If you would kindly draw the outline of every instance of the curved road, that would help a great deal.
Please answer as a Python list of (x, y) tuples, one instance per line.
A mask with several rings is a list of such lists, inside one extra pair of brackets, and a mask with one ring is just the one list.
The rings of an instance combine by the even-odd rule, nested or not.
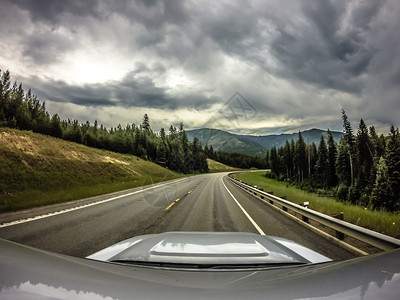
[(226, 176), (227, 172), (194, 176), (121, 192), (96, 197), (75, 202), (21, 212), (0, 215), (0, 237), (38, 248), (80, 257), (84, 257), (117, 242), (137, 235), (170, 231), (233, 231), (261, 233), (287, 238), (295, 241), (333, 259), (345, 259), (354, 257), (354, 255), (301, 226), (237, 187)]

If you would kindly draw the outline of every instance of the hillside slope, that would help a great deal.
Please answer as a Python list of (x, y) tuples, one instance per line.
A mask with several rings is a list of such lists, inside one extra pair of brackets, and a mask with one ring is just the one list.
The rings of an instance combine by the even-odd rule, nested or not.
[(131, 155), (124, 155), (88, 147), (82, 145), (35, 133), (4, 128), (0, 128), (0, 211), (14, 210), (23, 208), (72, 200), (139, 186), (179, 177), (183, 175), (171, 171), (160, 166)]
[(248, 139), (244, 136), (236, 135), (222, 130), (206, 128), (201, 129), (187, 131), (187, 134), (190, 141), (193, 141), (194, 137), (197, 137), (202, 145), (203, 146), (207, 145), (209, 146), (213, 146), (214, 150), (218, 151), (222, 151), (230, 153), (236, 152), (256, 156), (263, 156), (266, 152), (263, 146), (256, 142)]
[(242, 169), (237, 168), (226, 165), (217, 161), (211, 159), (207, 159), (208, 166), (211, 173), (224, 172), (237, 171)]

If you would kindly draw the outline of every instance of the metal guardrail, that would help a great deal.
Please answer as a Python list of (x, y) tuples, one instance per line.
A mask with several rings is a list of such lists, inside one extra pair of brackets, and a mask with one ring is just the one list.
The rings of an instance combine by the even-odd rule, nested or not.
[(229, 176), (230, 179), (238, 186), (257, 196), (273, 205), (280, 207), (285, 212), (291, 211), (296, 213), (301, 216), (302, 220), (308, 223), (310, 219), (336, 231), (336, 233), (349, 236), (373, 246), (382, 250), (391, 250), (400, 247), (400, 240), (359, 226), (355, 225), (333, 217), (325, 215), (316, 211), (307, 208), (275, 196), (258, 189)]

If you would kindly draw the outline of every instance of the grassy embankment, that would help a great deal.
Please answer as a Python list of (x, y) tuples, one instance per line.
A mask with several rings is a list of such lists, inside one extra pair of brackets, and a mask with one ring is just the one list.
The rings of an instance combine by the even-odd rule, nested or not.
[(213, 160), (211, 159), (207, 159), (207, 161), (210, 172), (211, 173), (223, 172), (236, 171), (243, 170), (241, 169), (232, 167)]
[(327, 215), (336, 215), (343, 211), (344, 215), (344, 220), (351, 223), (398, 238), (400, 238), (400, 215), (397, 213), (391, 213), (383, 211), (376, 211), (365, 209), (363, 207), (352, 205), (348, 203), (340, 202), (328, 197), (320, 197), (315, 194), (303, 191), (293, 186), (289, 186), (285, 183), (265, 177), (265, 171), (259, 171), (257, 172), (240, 173), (235, 176), (239, 179), (249, 184), (262, 188), (267, 192), (273, 192), (273, 194), (279, 197), (284, 197), (288, 200), (298, 204), (309, 201), (311, 209), (318, 211)]
[(155, 164), (131, 155), (124, 155), (102, 150), (96, 149), (31, 132), (0, 128), (0, 212), (10, 211), (79, 199), (158, 182), (185, 176), (161, 167)]

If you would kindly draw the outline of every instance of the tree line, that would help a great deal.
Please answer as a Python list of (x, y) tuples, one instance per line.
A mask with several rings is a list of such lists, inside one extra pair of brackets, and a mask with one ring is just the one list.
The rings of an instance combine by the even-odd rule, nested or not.
[(93, 147), (121, 153), (132, 154), (151, 161), (175, 171), (182, 173), (189, 173), (208, 172), (208, 167), (205, 153), (197, 137), (190, 143), (182, 122), (178, 129), (171, 125), (167, 134), (163, 127), (157, 134), (151, 129), (149, 117), (146, 113), (140, 125), (129, 124), (123, 128), (120, 124), (115, 128), (108, 129), (96, 121), (92, 125), (88, 121), (82, 124), (75, 120), (61, 120), (58, 114), (51, 116), (46, 109), (45, 102), (41, 102), (30, 90), (25, 93), (21, 84), (11, 83), (10, 71), (0, 72), (0, 126), (28, 130)]
[(313, 143), (309, 144), (305, 143), (300, 132), (297, 141), (286, 141), (285, 147), (273, 148), (267, 153), (266, 159), (271, 170), (268, 176), (297, 185), (305, 189), (309, 189), (332, 193), (341, 201), (346, 201), (375, 209), (384, 209), (390, 211), (398, 211), (400, 207), (400, 139), (399, 130), (391, 126), (389, 136), (378, 135), (374, 126), (367, 127), (362, 118), (355, 135), (345, 111), (342, 109), (342, 115), (344, 134), (337, 145), (328, 129), (327, 142), (322, 135), (318, 146)]
[(212, 145), (208, 146), (207, 143), (204, 148), (204, 151), (208, 158), (212, 159), (227, 165), (234, 167), (245, 169), (255, 168), (260, 169), (267, 169), (267, 163), (264, 157), (252, 156), (241, 153), (231, 153), (220, 151), (215, 151)]

